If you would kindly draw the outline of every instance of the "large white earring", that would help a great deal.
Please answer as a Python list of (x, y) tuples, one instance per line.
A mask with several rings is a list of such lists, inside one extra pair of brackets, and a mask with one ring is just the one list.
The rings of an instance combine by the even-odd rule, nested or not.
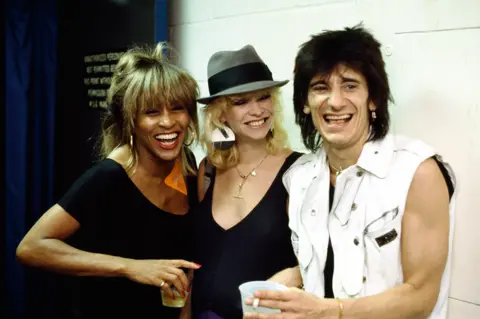
[(375, 121), (377, 117), (376, 114), (377, 113), (373, 110), (371, 113), (371, 114), (373, 121)]
[(214, 148), (221, 150), (225, 150), (230, 148), (234, 145), (235, 141), (235, 136), (234, 132), (228, 127), (226, 126), (222, 128), (218, 128), (212, 131), (211, 140), (212, 143)]
[(310, 114), (311, 112), (311, 110), (309, 106), (305, 105), (303, 110), (304, 114)]

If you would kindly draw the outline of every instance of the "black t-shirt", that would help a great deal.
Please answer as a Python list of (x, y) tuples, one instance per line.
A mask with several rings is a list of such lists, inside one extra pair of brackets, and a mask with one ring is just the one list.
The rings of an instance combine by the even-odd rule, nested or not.
[(242, 318), (242, 309), (239, 285), (247, 281), (260, 280), (266, 280), (283, 269), (296, 266), (298, 263), (291, 244), (288, 216), (286, 211), (287, 193), (282, 183), (282, 175), (288, 168), (302, 154), (293, 152), (287, 159), (279, 171), (271, 186), (256, 207), (242, 221), (226, 231), (216, 223), (212, 215), (212, 208), (213, 186), (215, 182), (215, 170), (213, 173), (212, 180), (204, 199), (193, 213), (194, 217), (194, 260), (203, 266), (195, 272), (192, 295), (193, 318), (197, 318), (202, 312), (211, 311), (226, 319), (233, 319)]
[[(191, 214), (176, 215), (163, 211), (151, 203), (140, 191), (129, 177), (121, 165), (111, 159), (105, 159), (90, 169), (74, 183), (70, 189), (58, 203), (80, 223), (80, 228), (68, 241), (73, 246), (86, 251), (134, 259), (180, 259), (191, 260)], [(76, 310), (82, 318), (93, 318), (105, 314), (109, 318), (119, 315), (134, 315), (139, 317), (166, 318), (178, 318), (179, 309), (163, 307), (161, 300), (160, 288), (141, 284), (119, 277), (81, 277), (75, 280), (79, 287)], [(190, 178), (188, 182), (190, 205), (196, 204), (196, 178)]]

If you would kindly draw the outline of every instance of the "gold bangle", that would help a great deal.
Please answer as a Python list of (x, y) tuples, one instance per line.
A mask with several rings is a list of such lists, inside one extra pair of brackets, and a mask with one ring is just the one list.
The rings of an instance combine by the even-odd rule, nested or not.
[(344, 310), (343, 304), (339, 298), (334, 298), (337, 300), (339, 308), (339, 314), (338, 319), (342, 319), (343, 317), (343, 308)]

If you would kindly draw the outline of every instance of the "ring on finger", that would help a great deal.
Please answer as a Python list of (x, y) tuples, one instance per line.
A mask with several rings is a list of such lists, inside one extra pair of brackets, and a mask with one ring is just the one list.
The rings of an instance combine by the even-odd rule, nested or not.
[(253, 301), (252, 305), (255, 309), (256, 308), (259, 306), (259, 302), (260, 302), (259, 298), (255, 298)]
[(165, 284), (167, 282), (163, 281), (162, 281), (160, 285), (160, 288), (162, 288)]

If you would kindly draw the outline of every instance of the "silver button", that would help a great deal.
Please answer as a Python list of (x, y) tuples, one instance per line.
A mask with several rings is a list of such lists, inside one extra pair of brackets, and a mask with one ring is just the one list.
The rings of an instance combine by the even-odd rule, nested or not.
[(355, 203), (353, 203), (351, 207), (352, 212), (353, 211), (357, 209), (357, 204)]

